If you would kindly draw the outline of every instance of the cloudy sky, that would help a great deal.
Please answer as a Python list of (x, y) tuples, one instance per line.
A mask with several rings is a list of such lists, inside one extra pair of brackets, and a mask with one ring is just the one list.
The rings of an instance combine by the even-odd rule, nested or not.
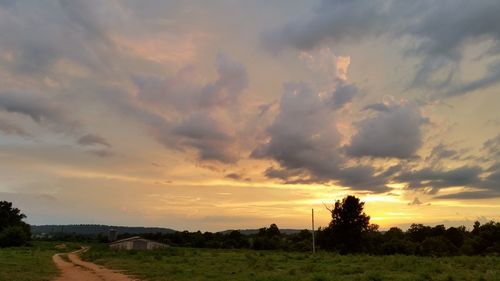
[(469, 225), (475, 220), (500, 220), (500, 2), (496, 0), (393, 1), (389, 0), (319, 1), (132, 1), (1, 0), (0, 5), (0, 199), (12, 201), (28, 215), (28, 222), (35, 224), (98, 223), (106, 224), (156, 226), (194, 230), (221, 230), (231, 228), (254, 228), (276, 223), (281, 227), (308, 228), (311, 208), (316, 208), (318, 224), (326, 225), (330, 217), (322, 204), (330, 204), (348, 194), (356, 194), (366, 202), (366, 211), (381, 228), (412, 223)]

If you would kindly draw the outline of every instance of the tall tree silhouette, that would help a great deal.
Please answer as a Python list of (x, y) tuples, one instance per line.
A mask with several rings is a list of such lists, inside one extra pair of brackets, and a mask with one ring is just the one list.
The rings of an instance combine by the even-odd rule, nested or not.
[(341, 201), (336, 201), (333, 210), (329, 209), (332, 216), (332, 220), (326, 230), (325, 229), (327, 237), (325, 237), (326, 247), (336, 249), (343, 253), (358, 252), (361, 248), (362, 233), (369, 230), (369, 223), (370, 217), (363, 212), (364, 206), (364, 202), (361, 202), (359, 198), (349, 195)]
[(31, 231), (29, 225), (22, 221), (26, 216), (17, 208), (13, 207), (11, 202), (4, 201), (0, 201), (0, 247), (15, 246), (20, 246), (26, 243), (29, 239), (31, 235)]

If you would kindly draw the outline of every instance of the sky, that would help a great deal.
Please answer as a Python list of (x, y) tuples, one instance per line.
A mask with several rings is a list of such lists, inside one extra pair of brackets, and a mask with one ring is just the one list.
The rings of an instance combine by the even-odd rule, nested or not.
[(500, 1), (492, 0), (396, 1), (392, 0), (272, 1), (198, 1), (0, 0), (0, 200), (11, 201), (23, 211), (31, 224), (60, 224), (87, 223), (138, 226), (154, 226), (203, 231), (255, 228), (275, 223), (281, 228), (309, 228), (311, 208), (315, 209), (317, 226), (326, 226), (331, 218), (325, 207), (349, 194), (360, 197), (371, 220), (383, 229), (415, 223), (471, 226), (474, 221), (500, 220)]

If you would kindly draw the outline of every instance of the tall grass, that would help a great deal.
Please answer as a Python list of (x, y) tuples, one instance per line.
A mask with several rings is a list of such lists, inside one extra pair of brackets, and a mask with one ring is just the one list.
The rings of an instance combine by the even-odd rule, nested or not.
[[(58, 275), (58, 271), (52, 261), (52, 255), (60, 251), (54, 248), (58, 243), (56, 242), (33, 242), (34, 245), (27, 247), (0, 248), (0, 281), (46, 281), (51, 280)], [(73, 250), (79, 247), (78, 244), (66, 243), (68, 246), (66, 250), (68, 251)]]
[(500, 280), (500, 257), (427, 257), (405, 256), (401, 255), (387, 256), (352, 255), (343, 256), (332, 253), (321, 252), (316, 254), (267, 251), (173, 248), (152, 251), (112, 251), (103, 246), (98, 246), (84, 254), (84, 258), (112, 268), (122, 269), (131, 274), (147, 280), (244, 280), (267, 281), (283, 281), (308, 280), (315, 281), (338, 280), (357, 280), (361, 281), (370, 280), (374, 281), (383, 280)]

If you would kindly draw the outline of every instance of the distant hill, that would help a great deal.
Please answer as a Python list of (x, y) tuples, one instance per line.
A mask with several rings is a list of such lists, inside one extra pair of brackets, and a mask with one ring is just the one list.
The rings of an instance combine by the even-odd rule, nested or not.
[[(177, 232), (175, 230), (167, 228), (153, 227), (139, 227), (117, 226), (90, 224), (74, 224), (70, 225), (31, 225), (32, 234), (59, 234), (64, 233), (68, 234), (89, 235), (107, 234), (110, 229), (114, 229), (120, 234), (128, 233), (133, 235), (149, 233), (160, 233), (164, 234)], [(238, 229), (244, 235), (252, 235), (258, 233), (259, 229)], [(280, 232), (284, 234), (294, 234), (299, 233), (302, 229), (280, 229)], [(219, 233), (227, 234), (234, 230), (231, 229), (230, 230), (220, 231)]]
[[(239, 232), (244, 235), (250, 235), (257, 234), (259, 231), (259, 229), (238, 229)], [(280, 233), (289, 235), (290, 234), (294, 234), (298, 233), (304, 229), (279, 229), (280, 231)], [(230, 230), (221, 231), (218, 233), (227, 234), (234, 230)]]
[(120, 234), (128, 233), (129, 234), (159, 233), (172, 233), (176, 231), (168, 228), (152, 227), (139, 227), (117, 226), (102, 225), (88, 224), (82, 224), (74, 225), (32, 225), (31, 228), (33, 234), (43, 234), (41, 233), (50, 234), (58, 234), (63, 233), (83, 235), (90, 235), (107, 234), (110, 229), (114, 229)]

